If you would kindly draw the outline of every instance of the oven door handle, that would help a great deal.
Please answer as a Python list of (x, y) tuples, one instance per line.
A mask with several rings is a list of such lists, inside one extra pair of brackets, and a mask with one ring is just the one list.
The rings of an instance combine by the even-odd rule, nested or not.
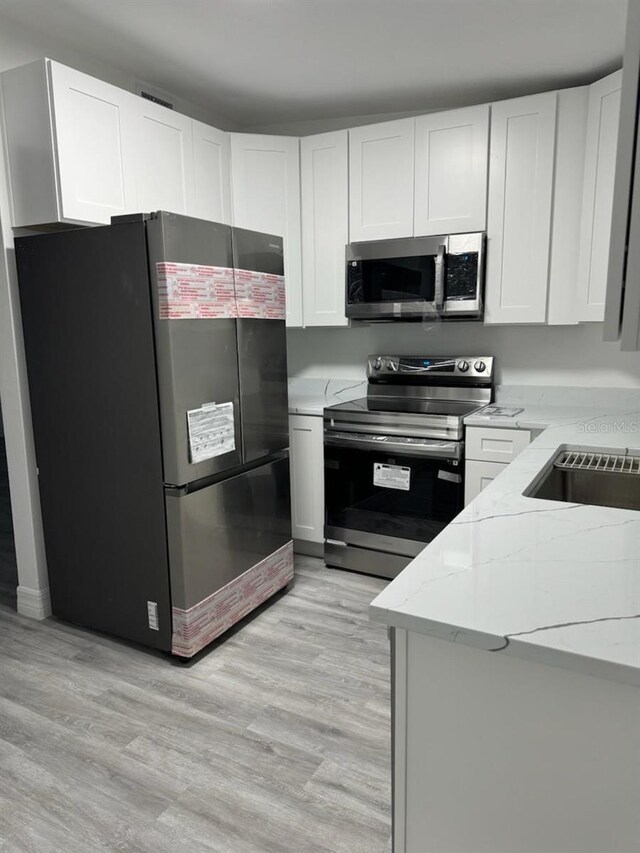
[(380, 436), (388, 440), (378, 440), (370, 438), (364, 438), (356, 433), (352, 434), (348, 433), (333, 434), (325, 432), (324, 439), (325, 446), (364, 450), (370, 450), (401, 455), (430, 458), (461, 459), (464, 451), (464, 442), (458, 441), (442, 441), (438, 440), (422, 441), (417, 444), (411, 444), (395, 441), (389, 436)]
[(445, 266), (445, 258), (446, 246), (440, 243), (435, 260), (435, 286), (434, 307), (436, 312), (440, 313), (444, 306), (444, 288)]

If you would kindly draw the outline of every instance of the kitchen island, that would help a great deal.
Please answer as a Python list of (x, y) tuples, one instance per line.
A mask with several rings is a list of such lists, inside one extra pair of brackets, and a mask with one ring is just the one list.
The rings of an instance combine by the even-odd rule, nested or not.
[(537, 499), (524, 495), (542, 478), (561, 449), (597, 449), (618, 454), (640, 454), (640, 411), (561, 418), (561, 422), (547, 427), (371, 604), (371, 617), (392, 627), (394, 683), (394, 849), (396, 853), (626, 853), (640, 850), (640, 515), (638, 511)]

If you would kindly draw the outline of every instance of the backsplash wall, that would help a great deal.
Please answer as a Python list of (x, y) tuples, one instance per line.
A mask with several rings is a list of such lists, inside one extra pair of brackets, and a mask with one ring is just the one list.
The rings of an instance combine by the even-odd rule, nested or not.
[(497, 359), (497, 383), (504, 385), (542, 385), (623, 388), (640, 388), (640, 353), (620, 353), (619, 344), (602, 342), (602, 324), (587, 324), (576, 326), (485, 326), (479, 323), (462, 322), (429, 324), (413, 323), (355, 325), (350, 328), (323, 328), (289, 329), (287, 333), (290, 377), (363, 378), (366, 358), (369, 354), (492, 355)]

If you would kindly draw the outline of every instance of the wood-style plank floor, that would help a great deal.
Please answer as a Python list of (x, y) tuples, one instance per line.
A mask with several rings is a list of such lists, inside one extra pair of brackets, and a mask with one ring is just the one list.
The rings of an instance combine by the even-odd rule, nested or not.
[(52, 620), (39, 623), (18, 616), (8, 604), (0, 603), (0, 853), (90, 853), (102, 851), (133, 853), (379, 853), (390, 850), (390, 750), (388, 645), (384, 627), (369, 623), (365, 607), (386, 582), (325, 568), (320, 560), (298, 557), (296, 583), (189, 665)]

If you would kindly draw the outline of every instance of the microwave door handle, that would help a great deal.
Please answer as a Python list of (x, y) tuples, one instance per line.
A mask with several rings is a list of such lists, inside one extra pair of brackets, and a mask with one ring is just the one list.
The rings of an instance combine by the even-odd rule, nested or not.
[(444, 286), (445, 264), (445, 258), (446, 246), (440, 243), (435, 260), (435, 290), (434, 307), (436, 312), (439, 313), (443, 310), (444, 304)]

